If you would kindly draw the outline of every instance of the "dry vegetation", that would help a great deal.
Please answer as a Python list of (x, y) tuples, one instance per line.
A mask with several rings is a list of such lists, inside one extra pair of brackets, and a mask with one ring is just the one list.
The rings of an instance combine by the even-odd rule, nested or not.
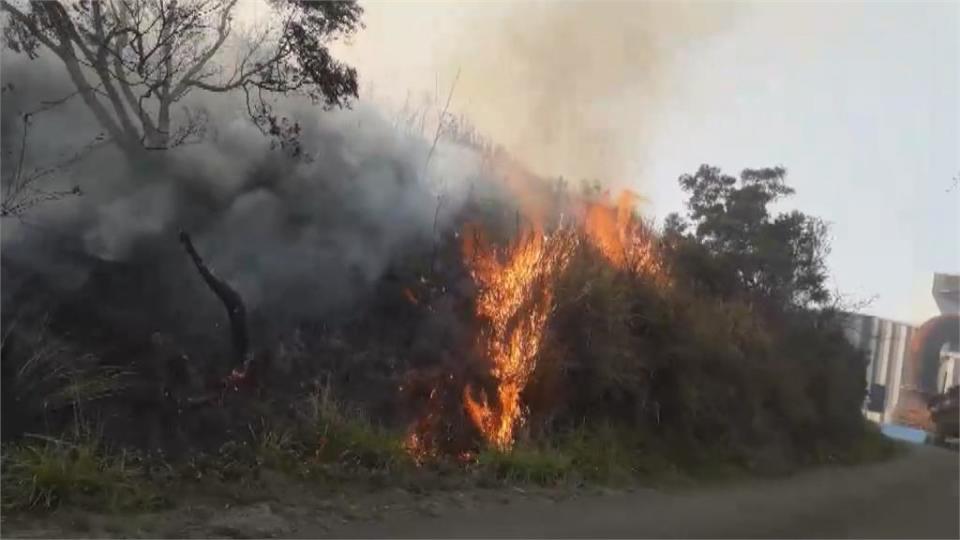
[[(50, 317), (41, 318), (45, 334), (26, 332), (29, 314), (6, 330), (4, 396), (23, 405), (3, 421), (19, 428), (5, 439), (3, 463), (5, 509), (50, 508), (65, 504), (122, 509), (163, 504), (186, 486), (198, 483), (256, 485), (263, 471), (273, 470), (316, 486), (334, 487), (344, 482), (412, 486), (520, 483), (557, 484), (654, 482), (685, 477), (705, 479), (745, 473), (784, 473), (804, 464), (859, 461), (888, 457), (894, 448), (865, 426), (860, 414), (864, 378), (862, 357), (845, 341), (833, 308), (777, 303), (771, 295), (746, 291), (720, 253), (711, 253), (696, 236), (672, 231), (656, 235), (646, 224), (630, 221), (643, 233), (641, 245), (656, 252), (657, 267), (612, 263), (604, 245), (590, 240), (589, 230), (567, 232), (564, 264), (511, 285), (523, 298), (487, 297), (489, 312), (515, 301), (497, 335), (482, 330), (483, 316), (474, 315), (477, 288), (452, 286), (471, 272), (459, 239), (450, 236), (435, 259), (449, 264), (430, 281), (419, 281), (424, 262), (412, 255), (405, 278), (386, 284), (364, 315), (333, 331), (304, 337), (302, 330), (264, 353), (252, 382), (222, 388), (205, 402), (192, 406), (187, 390), (166, 383), (153, 390), (167, 393), (159, 404), (137, 404), (128, 388), (144, 388), (142, 364), (106, 365), (79, 354), (49, 333)], [(515, 243), (512, 251), (488, 252), (487, 276), (509, 271), (521, 249), (548, 249), (527, 239)], [(118, 433), (117, 417), (139, 407), (154, 407), (138, 438)], [(506, 355), (504, 362), (532, 362), (519, 379), (492, 371), (498, 353)], [(511, 353), (490, 340), (517, 340), (539, 330), (536, 346)], [(487, 425), (471, 408), (480, 406), (477, 395), (501, 423)], [(438, 319), (459, 318), (457, 325), (437, 331)], [(469, 223), (493, 212), (477, 206)], [(534, 310), (525, 324), (514, 321), (525, 310)], [(421, 364), (397, 359), (419, 355)]]
[[(0, 2), (11, 23), (5, 38), (11, 53), (42, 54), (69, 74), (70, 96), (79, 95), (99, 125), (124, 168), (97, 173), (76, 220), (62, 221), (55, 237), (25, 235), (19, 257), (4, 257), (2, 341), (3, 510), (46, 510), (64, 505), (123, 510), (169, 504), (194, 488), (217, 486), (230, 493), (258, 487), (269, 470), (314, 487), (402, 485), (414, 489), (454, 485), (623, 483), (789, 471), (805, 464), (878, 458), (891, 448), (861, 420), (865, 360), (844, 340), (835, 303), (825, 289), (826, 227), (800, 212), (771, 215), (772, 203), (791, 194), (782, 168), (746, 170), (736, 179), (706, 165), (679, 180), (689, 197), (686, 216), (670, 216), (662, 231), (639, 218), (630, 192), (613, 199), (597, 182), (575, 190), (565, 182), (539, 179), (448, 110), (454, 90), (435, 102), (437, 119), (427, 123), (427, 110), (402, 110), (392, 126), (377, 114), (317, 118), (317, 111), (347, 104), (358, 92), (357, 71), (333, 58), (327, 45), (362, 28), (362, 9), (353, 2), (271, 2), (276, 22), (232, 54), (220, 54), (232, 30), (237, 1), (126, 2), (107, 11), (99, 2)], [(15, 168), (4, 168), (3, 216), (16, 216), (73, 192), (45, 191), (25, 156), (30, 115), (23, 114)], [(260, 146), (224, 129), (223, 139), (203, 138), (209, 119), (177, 103), (188, 94), (215, 109), (231, 127), (244, 110), (271, 142)], [(466, 160), (478, 162), (456, 203), (445, 178), (425, 178), (432, 162)], [(228, 264), (260, 298), (244, 300), (210, 260)], [(31, 97), (7, 84), (2, 95), (12, 104)], [(188, 143), (200, 145), (193, 162), (173, 150)], [(116, 252), (90, 247), (90, 239), (123, 247)], [(156, 213), (160, 225), (139, 223), (143, 213)], [(240, 178), (218, 177), (229, 163)]]

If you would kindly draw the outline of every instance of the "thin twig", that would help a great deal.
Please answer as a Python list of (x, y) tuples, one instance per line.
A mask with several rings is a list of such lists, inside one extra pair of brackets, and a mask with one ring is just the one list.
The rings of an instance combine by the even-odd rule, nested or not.
[(425, 171), (429, 164), (443, 131), (444, 123), (450, 103), (460, 76), (461, 70), (458, 68), (456, 75), (451, 85), (445, 105), (439, 116), (437, 126), (431, 147), (429, 151), (425, 162), (424, 169)]

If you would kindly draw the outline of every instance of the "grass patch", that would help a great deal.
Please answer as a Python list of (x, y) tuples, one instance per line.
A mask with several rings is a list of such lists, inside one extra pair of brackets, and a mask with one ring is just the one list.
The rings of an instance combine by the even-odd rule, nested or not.
[(820, 447), (815, 450), (814, 461), (819, 464), (834, 464), (853, 465), (883, 461), (899, 456), (906, 451), (907, 447), (904, 443), (897, 441), (886, 436), (881, 432), (880, 427), (870, 422), (864, 421), (865, 425), (863, 432), (848, 444)]
[(251, 430), (253, 437), (253, 449), (257, 465), (269, 469), (290, 475), (296, 475), (302, 470), (303, 458), (303, 451), (302, 446), (290, 430), (274, 430), (268, 429), (264, 426), (260, 431)]
[(334, 463), (352, 469), (361, 469), (390, 472), (411, 465), (411, 459), (403, 447), (402, 439), (399, 435), (372, 423), (358, 411), (351, 411), (345, 405), (334, 398), (328, 386), (320, 388), (310, 396), (307, 402), (307, 412), (305, 420), (305, 443), (315, 458), (324, 463)]
[(641, 466), (641, 455), (639, 445), (625, 432), (618, 430), (610, 424), (604, 423), (594, 427), (581, 426), (561, 437), (561, 450), (570, 456), (572, 466), (583, 480), (591, 482), (616, 484), (628, 481), (634, 477)]
[(408, 464), (410, 460), (398, 436), (380, 427), (359, 420), (352, 420), (347, 422), (323, 424), (320, 433), (316, 453), (321, 461), (336, 463), (354, 469), (361, 469), (391, 471)]
[(506, 452), (490, 449), (482, 451), (478, 456), (477, 465), (484, 477), (506, 482), (527, 483), (542, 485), (551, 485), (559, 483), (568, 478), (572, 470), (572, 459), (556, 450), (549, 449), (527, 448), (516, 448)]
[(2, 503), (4, 510), (49, 510), (65, 504), (115, 511), (151, 508), (159, 505), (163, 501), (146, 480), (136, 458), (131, 454), (109, 455), (93, 441), (73, 443), (49, 439), (27, 441), (4, 447), (2, 457)]
[(258, 479), (261, 470), (271, 470), (297, 479), (317, 481), (332, 485), (347, 481), (373, 480), (382, 483), (395, 474), (404, 472), (412, 463), (402, 444), (402, 439), (398, 434), (372, 423), (357, 410), (351, 410), (344, 403), (334, 399), (328, 386), (321, 386), (300, 402), (299, 413), (293, 421), (271, 422), (262, 417), (258, 427), (250, 426), (248, 440), (228, 441), (213, 455), (193, 455), (188, 468), (192, 472), (187, 476), (198, 480), (211, 475), (225, 482), (249, 482)]

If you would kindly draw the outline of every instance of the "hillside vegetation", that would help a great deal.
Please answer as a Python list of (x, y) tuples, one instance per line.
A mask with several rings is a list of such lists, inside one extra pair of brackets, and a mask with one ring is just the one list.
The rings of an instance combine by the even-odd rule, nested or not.
[[(222, 378), (222, 362), (208, 362), (185, 335), (154, 333), (143, 315), (114, 327), (111, 311), (158, 309), (131, 288), (123, 295), (109, 288), (151, 279), (151, 270), (107, 265), (85, 287), (67, 294), (36, 284), (5, 309), (3, 353), (3, 503), (6, 510), (52, 508), (64, 504), (122, 509), (169, 505), (173, 494), (192, 484), (255, 486), (267, 469), (326, 489), (353, 482), (420, 487), (469, 484), (532, 483), (548, 485), (722, 478), (742, 473), (779, 474), (807, 464), (880, 459), (894, 448), (862, 421), (865, 360), (844, 338), (834, 299), (826, 289), (827, 229), (820, 221), (798, 212), (773, 214), (771, 205), (792, 193), (780, 168), (743, 171), (739, 179), (705, 166), (678, 181), (689, 196), (686, 213), (671, 215), (660, 232), (641, 219), (629, 203), (585, 187), (581, 192), (541, 181), (546, 219), (534, 225), (503, 199), (469, 201), (460, 214), (461, 228), (402, 256), (353, 315), (318, 324), (305, 321), (261, 341), (247, 370)], [(562, 222), (575, 208), (581, 211), (574, 227)]]

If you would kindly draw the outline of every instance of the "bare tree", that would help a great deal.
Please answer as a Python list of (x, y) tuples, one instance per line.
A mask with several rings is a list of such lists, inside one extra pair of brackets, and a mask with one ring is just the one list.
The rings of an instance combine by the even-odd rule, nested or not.
[(16, 153), (16, 159), (14, 167), (0, 179), (0, 218), (14, 217), (19, 218), (29, 210), (43, 203), (81, 194), (80, 186), (76, 186), (66, 189), (49, 189), (44, 185), (48, 179), (63, 169), (77, 161), (102, 142), (102, 138), (98, 138), (83, 147), (71, 156), (48, 165), (29, 168), (24, 164), (27, 151), (31, 114), (27, 113), (22, 116), (22, 129)]
[[(104, 135), (99, 134), (86, 144), (53, 160), (38, 164), (28, 159), (30, 131), (34, 117), (71, 99), (76, 94), (71, 94), (60, 100), (50, 102), (44, 101), (37, 109), (20, 114), (20, 129), (15, 141), (2, 141), (3, 157), (7, 164), (0, 175), (0, 218), (22, 218), (25, 213), (43, 203), (83, 194), (77, 185), (67, 188), (52, 188), (48, 186), (57, 176), (70, 166), (81, 160), (106, 142)], [(0, 87), (2, 93), (13, 92), (14, 86), (8, 83)]]
[(90, 109), (110, 139), (130, 157), (142, 157), (145, 150), (170, 148), (203, 136), (205, 115), (180, 104), (178, 121), (174, 119), (174, 108), (194, 90), (220, 93), (240, 90), (246, 94), (247, 110), (263, 131), (272, 133), (279, 126), (264, 95), (302, 93), (327, 107), (341, 106), (357, 94), (357, 71), (333, 58), (327, 47), (332, 41), (351, 34), (361, 27), (362, 10), (354, 0), (339, 2), (313, 2), (306, 0), (265, 0), (269, 15), (244, 44), (232, 38), (239, 0), (80, 0), (76, 2), (0, 0), (0, 5), (9, 17), (4, 36), (7, 46), (34, 59), (42, 48), (51, 51), (62, 63), (85, 105)]

